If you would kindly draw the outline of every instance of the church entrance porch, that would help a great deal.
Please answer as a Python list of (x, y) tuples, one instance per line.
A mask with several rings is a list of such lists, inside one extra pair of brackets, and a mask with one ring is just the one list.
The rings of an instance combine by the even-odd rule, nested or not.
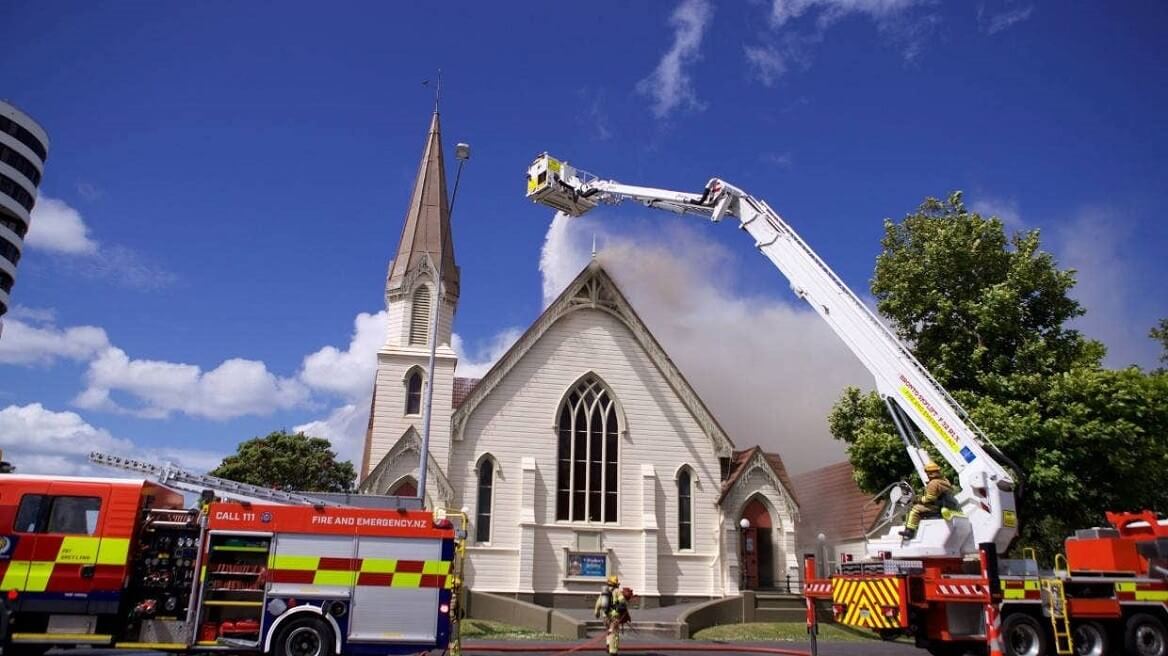
[(741, 544), (742, 554), (743, 588), (748, 589), (773, 588), (775, 583), (773, 523), (766, 507), (759, 499), (754, 498), (744, 507), (740, 524), (742, 528), (742, 540)]

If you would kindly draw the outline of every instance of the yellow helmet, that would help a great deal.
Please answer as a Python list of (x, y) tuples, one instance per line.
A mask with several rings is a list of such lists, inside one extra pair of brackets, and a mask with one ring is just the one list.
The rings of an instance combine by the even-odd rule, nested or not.
[(611, 586), (619, 586), (619, 580), (616, 575), (610, 575), (607, 579), (607, 584)]
[(935, 473), (939, 473), (941, 470), (940, 466), (934, 462), (931, 461), (926, 463), (924, 467), (924, 471), (928, 474)]

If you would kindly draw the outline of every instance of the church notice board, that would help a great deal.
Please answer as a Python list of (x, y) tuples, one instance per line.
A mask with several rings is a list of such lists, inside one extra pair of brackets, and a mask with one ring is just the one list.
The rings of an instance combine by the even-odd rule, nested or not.
[(607, 554), (602, 552), (569, 552), (567, 553), (568, 563), (567, 569), (569, 577), (604, 578), (607, 574)]

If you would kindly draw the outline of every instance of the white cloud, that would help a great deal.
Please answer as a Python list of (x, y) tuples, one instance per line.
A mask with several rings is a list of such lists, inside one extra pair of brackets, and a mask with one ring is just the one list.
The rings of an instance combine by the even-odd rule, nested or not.
[(901, 13), (915, 5), (923, 4), (928, 0), (773, 0), (770, 19), (774, 27), (781, 27), (790, 21), (798, 18), (809, 12), (813, 14), (818, 12), (816, 20), (820, 26), (825, 27), (850, 14), (861, 14), (878, 21), (885, 21), (898, 17)]
[(712, 18), (713, 8), (706, 0), (683, 0), (671, 16), (669, 22), (673, 29), (673, 42), (669, 50), (664, 54), (653, 72), (637, 84), (637, 91), (653, 100), (652, 112), (659, 118), (665, 117), (680, 106), (701, 110), (702, 104), (695, 94), (690, 76), (685, 67), (700, 59), (700, 47), (704, 33)]
[(77, 192), (86, 200), (92, 202), (100, 199), (104, 194), (103, 190), (91, 183), (87, 182), (78, 182), (76, 186)]
[(102, 248), (99, 252), (89, 257), (70, 259), (64, 262), (67, 267), (88, 278), (114, 281), (124, 287), (146, 291), (162, 289), (170, 286), (177, 280), (177, 276), (160, 266), (149, 261), (139, 253), (124, 247), (115, 245)]
[(991, 196), (983, 196), (970, 204), (969, 209), (985, 218), (995, 217), (1000, 218), (1008, 231), (1025, 229), (1017, 200), (999, 198)]
[[(826, 422), (827, 413), (846, 385), (872, 386), (870, 374), (811, 309), (771, 297), (744, 296), (734, 290), (735, 262), (746, 255), (730, 252), (710, 240), (705, 228), (672, 226), (645, 237), (605, 232), (599, 220), (555, 218), (549, 230), (542, 259), (545, 301), (555, 296), (590, 260), (592, 234), (599, 230), (603, 245), (598, 256), (647, 325), (740, 448), (757, 444), (780, 453), (793, 472), (844, 460), (843, 444), (831, 439)], [(748, 253), (750, 243), (743, 240), (742, 251)]]
[(995, 12), (986, 9), (985, 5), (981, 4), (978, 8), (977, 15), (980, 28), (989, 35), (994, 35), (1028, 19), (1032, 14), (1034, 9), (1033, 5), (1018, 6)]
[(783, 152), (779, 153), (773, 152), (767, 152), (762, 155), (761, 158), (764, 163), (770, 164), (782, 168), (790, 168), (793, 164), (793, 157), (790, 152)]
[(786, 58), (772, 45), (754, 46), (746, 45), (744, 51), (747, 61), (756, 77), (766, 86), (772, 86), (788, 69)]
[(38, 326), (15, 319), (11, 319), (5, 322), (3, 335), (0, 339), (0, 364), (37, 365), (50, 365), (60, 358), (78, 361), (87, 361), (109, 346), (109, 341), (104, 329), (92, 326), (80, 326), (60, 329), (51, 324), (51, 316), (47, 325)]
[(101, 245), (90, 236), (90, 229), (78, 211), (61, 200), (40, 195), (31, 214), (31, 223), (26, 240), (27, 247), (57, 256), (64, 267), (86, 277), (111, 280), (126, 287), (147, 290), (159, 289), (173, 284), (176, 277), (161, 266), (148, 262), (142, 255), (128, 248), (116, 245)]
[[(1108, 349), (1103, 365), (1115, 368), (1136, 364), (1146, 368), (1157, 367), (1159, 353), (1157, 344), (1148, 338), (1148, 332), (1165, 311), (1163, 304), (1136, 292), (1140, 275), (1135, 262), (1127, 254), (1132, 250), (1130, 225), (1122, 220), (1118, 211), (1110, 208), (1090, 207), (1081, 210), (1069, 220), (1043, 232), (1042, 248), (1056, 255), (1056, 266), (1061, 269), (1075, 269), (1077, 282), (1069, 294), (1087, 310), (1085, 315), (1072, 321), (1070, 326), (1081, 331), (1086, 337), (1102, 341)], [(1017, 200), (986, 196), (969, 203), (969, 208), (985, 217), (996, 216), (1002, 220), (1008, 231), (1030, 230), (1037, 227), (1024, 219)]]
[(1134, 363), (1151, 369), (1158, 365), (1159, 346), (1148, 337), (1148, 332), (1165, 310), (1163, 299), (1148, 298), (1137, 293), (1139, 274), (1129, 256), (1131, 235), (1129, 228), (1116, 211), (1104, 208), (1089, 208), (1082, 211), (1069, 222), (1053, 230), (1053, 246), (1059, 257), (1059, 267), (1077, 270), (1076, 283), (1070, 294), (1085, 307), (1087, 314), (1071, 323), (1088, 337), (1102, 340), (1108, 350), (1104, 363), (1110, 367), (1123, 367)]
[(523, 329), (516, 327), (511, 327), (504, 330), (490, 338), (472, 352), (467, 351), (464, 341), (458, 334), (453, 334), (452, 345), (459, 359), (455, 374), (460, 377), (479, 378), (486, 374), (499, 358), (503, 356), (523, 333)]
[(25, 241), (29, 248), (75, 255), (92, 255), (98, 252), (98, 243), (89, 237), (89, 230), (79, 212), (59, 199), (42, 196), (37, 199), (31, 214), (31, 223)]
[[(226, 419), (246, 415), (265, 415), (277, 410), (293, 408), (308, 400), (308, 390), (298, 380), (279, 377), (271, 373), (262, 362), (237, 358), (226, 360), (215, 368), (205, 372), (196, 365), (150, 360), (133, 360), (119, 348), (109, 347), (91, 362), (86, 376), (87, 387), (74, 401), (79, 407), (131, 413), (145, 418), (163, 418), (177, 411), (195, 417)], [(134, 403), (126, 406), (115, 401), (112, 396), (114, 392), (132, 395)]]
[(34, 308), (26, 306), (16, 305), (11, 308), (7, 316), (11, 319), (16, 319), (27, 320), (33, 323), (50, 323), (56, 321), (56, 310), (49, 308)]
[(354, 321), (354, 330), (347, 350), (342, 351), (332, 346), (326, 346), (304, 358), (299, 380), (313, 389), (331, 392), (350, 400), (369, 395), (377, 366), (377, 351), (385, 341), (388, 328), (388, 315), (385, 310), (375, 314), (359, 313)]
[(916, 8), (931, 4), (930, 0), (772, 0), (769, 15), (770, 34), (762, 44), (745, 46), (744, 52), (749, 69), (760, 82), (767, 86), (772, 85), (795, 65), (805, 68), (810, 66), (810, 54), (813, 48), (824, 41), (828, 29), (838, 21), (850, 16), (860, 16), (873, 22), (881, 34), (899, 48), (904, 59), (910, 62), (917, 58), (939, 18), (933, 14), (921, 15), (912, 11)]
[(303, 432), (308, 435), (328, 439), (341, 460), (348, 460), (354, 463), (354, 467), (360, 467), (365, 433), (368, 424), (371, 396), (372, 377), (367, 382), (366, 394), (363, 398), (336, 408), (326, 418), (309, 422), (293, 427), (294, 432)]
[(131, 456), (144, 460), (158, 462), (170, 461), (179, 466), (199, 471), (208, 471), (221, 461), (221, 454), (194, 449), (161, 448), (143, 449), (136, 447), (131, 441), (114, 437), (106, 430), (92, 426), (76, 413), (67, 411), (58, 412), (47, 409), (37, 402), (22, 406), (11, 405), (0, 410), (0, 446), (4, 451), (4, 459), (14, 464), (19, 473), (67, 475), (110, 475), (110, 470), (90, 464), (86, 459), (91, 450)]

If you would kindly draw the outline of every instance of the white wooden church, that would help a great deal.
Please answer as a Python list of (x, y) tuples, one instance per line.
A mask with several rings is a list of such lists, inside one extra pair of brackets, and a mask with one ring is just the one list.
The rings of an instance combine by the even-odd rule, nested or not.
[(799, 508), (780, 458), (756, 447), (740, 451), (668, 356), (607, 273), (596, 261), (585, 267), (482, 379), (455, 378), (457, 358), (450, 344), (460, 287), (452, 237), (438, 112), (434, 113), (395, 258), (386, 279), (389, 331), (380, 353), (360, 475), (362, 492), (414, 495), (416, 491), (433, 304), (437, 303), (438, 327), (426, 503), (469, 510), (468, 583), (474, 590), (499, 593), (547, 605), (590, 604), (603, 577), (614, 573), (650, 605), (735, 594), (743, 587), (779, 586), (797, 570), (799, 555), (794, 550)]

